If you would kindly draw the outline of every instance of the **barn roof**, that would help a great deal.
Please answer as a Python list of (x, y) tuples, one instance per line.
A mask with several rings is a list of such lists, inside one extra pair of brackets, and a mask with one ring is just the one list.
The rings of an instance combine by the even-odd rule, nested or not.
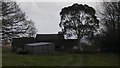
[(37, 41), (44, 42), (50, 42), (55, 41), (59, 39), (59, 35), (57, 34), (37, 34), (36, 39)]

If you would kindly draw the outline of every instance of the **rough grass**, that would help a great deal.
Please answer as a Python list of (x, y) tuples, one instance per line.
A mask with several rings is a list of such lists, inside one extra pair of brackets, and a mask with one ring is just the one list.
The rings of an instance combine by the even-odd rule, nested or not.
[[(0, 68), (2, 66), (2, 47), (0, 46)], [(1, 44), (0, 44), (1, 45)]]
[(4, 48), (2, 49), (3, 51), (2, 60), (3, 66), (116, 66), (120, 65), (118, 63), (118, 54), (109, 54), (111, 53), (107, 54), (75, 54), (61, 53), (57, 53), (49, 55), (21, 55), (14, 53), (11, 52), (9, 48)]

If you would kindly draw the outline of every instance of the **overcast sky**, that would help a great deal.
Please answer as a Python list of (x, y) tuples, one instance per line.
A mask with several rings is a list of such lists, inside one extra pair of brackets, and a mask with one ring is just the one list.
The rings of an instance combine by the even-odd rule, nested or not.
[(69, 6), (70, 6), (75, 3), (84, 4), (86, 4), (92, 7), (96, 10), (97, 10), (101, 9), (100, 2), (103, 0), (16, 0), (20, 6), (20, 7), (23, 11), (24, 12), (25, 12), (27, 17), (32, 20), (34, 21), (32, 22), (34, 22), (39, 34), (41, 33), (43, 34), (47, 33), (48, 34), (54, 33), (58, 33), (59, 30), (60, 32), (59, 22), (60, 24), (60, 16), (59, 14), (62, 8)]

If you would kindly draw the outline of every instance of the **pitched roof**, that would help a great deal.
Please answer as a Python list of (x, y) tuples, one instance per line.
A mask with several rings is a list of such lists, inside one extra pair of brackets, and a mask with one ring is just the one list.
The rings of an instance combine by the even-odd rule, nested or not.
[(37, 34), (36, 39), (37, 41), (42, 42), (51, 42), (55, 41), (59, 39), (59, 35), (57, 34)]

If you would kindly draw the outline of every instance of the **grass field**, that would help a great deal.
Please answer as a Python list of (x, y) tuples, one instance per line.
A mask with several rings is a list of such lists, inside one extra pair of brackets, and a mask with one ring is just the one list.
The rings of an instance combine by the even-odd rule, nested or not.
[(118, 54), (109, 54), (111, 53), (107, 54), (74, 54), (62, 53), (58, 53), (50, 55), (19, 55), (15, 53), (12, 53), (9, 48), (3, 48), (2, 51), (3, 49), (2, 62), (3, 64), (1, 65), (6, 66), (118, 66)]
[[(2, 66), (2, 47), (0, 46), (0, 68)], [(1, 45), (1, 44), (0, 44)]]

